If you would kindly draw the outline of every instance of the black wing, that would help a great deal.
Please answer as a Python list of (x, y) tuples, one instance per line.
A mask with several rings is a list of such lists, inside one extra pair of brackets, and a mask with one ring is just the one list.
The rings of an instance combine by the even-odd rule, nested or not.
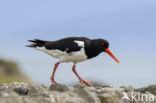
[(74, 40), (83, 41), (84, 43), (85, 44), (90, 41), (90, 39), (83, 37), (71, 37), (69, 38), (65, 38), (57, 41), (51, 42), (47, 42), (45, 46), (45, 48), (50, 50), (54, 49), (58, 49), (62, 51), (66, 51), (68, 53), (75, 51), (79, 51), (82, 47), (78, 46), (78, 44), (74, 42)]

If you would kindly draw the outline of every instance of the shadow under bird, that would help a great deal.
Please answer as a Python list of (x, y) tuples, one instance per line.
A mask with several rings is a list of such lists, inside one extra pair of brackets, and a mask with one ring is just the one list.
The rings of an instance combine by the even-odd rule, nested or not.
[(55, 65), (52, 73), (51, 80), (51, 81), (53, 85), (57, 85), (59, 83), (55, 82), (54, 77), (56, 70), (59, 64), (63, 62), (73, 62), (73, 65), (72, 70), (78, 78), (80, 81), (80, 82), (85, 84), (89, 86), (91, 85), (90, 83), (82, 79), (77, 73), (75, 68), (77, 63), (80, 62), (90, 59), (97, 56), (98, 55), (102, 52), (106, 52), (107, 53), (118, 63), (119, 63), (119, 61), (108, 48), (109, 46), (109, 44), (107, 40), (101, 39), (91, 39), (84, 37), (67, 37), (69, 38), (65, 38), (55, 41), (48, 41), (36, 39), (27, 41), (32, 42), (32, 44), (26, 46), (31, 47), (44, 52), (53, 57), (59, 59), (59, 60)]

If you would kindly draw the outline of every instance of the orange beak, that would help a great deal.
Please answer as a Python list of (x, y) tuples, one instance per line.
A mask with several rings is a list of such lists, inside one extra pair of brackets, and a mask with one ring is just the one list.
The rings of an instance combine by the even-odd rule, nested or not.
[(109, 54), (118, 64), (119, 62), (119, 61), (108, 48), (104, 50), (106, 51), (105, 52)]

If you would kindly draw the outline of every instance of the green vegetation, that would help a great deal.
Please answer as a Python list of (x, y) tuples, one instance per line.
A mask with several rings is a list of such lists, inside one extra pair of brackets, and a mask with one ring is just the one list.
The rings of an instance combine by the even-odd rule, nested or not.
[(31, 81), (25, 76), (21, 73), (19, 68), (17, 64), (11, 61), (0, 60), (0, 83), (8, 83), (16, 81), (17, 82), (24, 82), (31, 83)]

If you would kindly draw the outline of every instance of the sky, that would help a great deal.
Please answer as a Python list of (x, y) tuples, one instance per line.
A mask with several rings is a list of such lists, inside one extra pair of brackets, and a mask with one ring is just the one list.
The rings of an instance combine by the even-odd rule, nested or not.
[[(27, 40), (36, 38), (46, 40), (57, 40), (66, 37), (74, 36), (81, 37), (87, 37), (93, 39), (98, 38), (102, 38), (108, 40), (110, 44), (110, 49), (120, 61), (120, 64), (118, 64), (111, 58), (105, 53), (101, 53), (98, 57), (91, 59), (82, 63), (77, 64), (77, 71), (84, 79), (88, 80), (92, 80), (108, 84), (115, 86), (132, 85), (137, 87), (141, 87), (156, 83), (156, 46), (156, 1), (154, 0), (93, 0), (77, 0), (79, 1), (67, 0), (64, 1), (56, 0), (0, 0), (0, 58), (10, 60), (16, 61), (21, 68), (23, 73), (27, 75), (34, 81), (39, 84), (50, 85), (50, 76), (54, 65), (58, 60), (51, 57), (39, 51), (29, 48), (25, 47), (25, 45), (29, 44)], [(72, 71), (72, 63), (62, 63), (57, 70), (55, 77), (55, 80), (60, 83), (68, 85), (72, 83), (77, 83), (78, 79), (77, 78)]]

